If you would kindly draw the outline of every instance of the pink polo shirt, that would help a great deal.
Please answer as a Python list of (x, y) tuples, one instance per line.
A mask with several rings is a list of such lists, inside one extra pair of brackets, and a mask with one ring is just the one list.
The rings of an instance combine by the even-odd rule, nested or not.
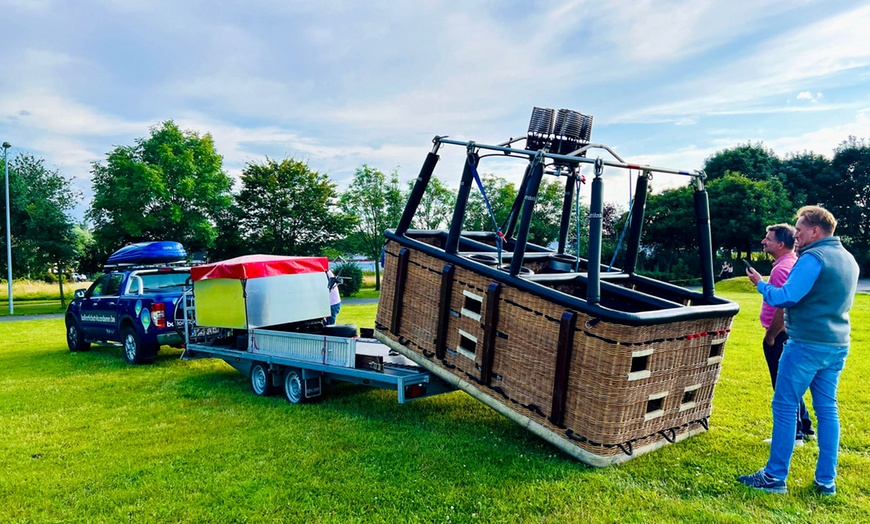
[[(782, 287), (797, 260), (797, 255), (793, 252), (789, 252), (778, 259), (774, 261), (768, 283), (777, 287)], [(776, 308), (763, 301), (761, 309), (760, 320), (762, 325), (766, 330), (770, 325), (774, 316)]]

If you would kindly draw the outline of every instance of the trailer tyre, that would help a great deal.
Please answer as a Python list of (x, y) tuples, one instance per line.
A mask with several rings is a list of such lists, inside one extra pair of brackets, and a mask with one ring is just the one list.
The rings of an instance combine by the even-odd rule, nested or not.
[(74, 352), (89, 351), (91, 344), (84, 341), (84, 334), (75, 319), (67, 316), (66, 322), (68, 347), (70, 351)]
[(265, 364), (257, 362), (252, 365), (250, 376), (251, 388), (253, 393), (258, 396), (268, 396), (274, 394), (274, 387), (267, 367)]
[(304, 385), (301, 375), (297, 369), (290, 369), (285, 373), (284, 385), (285, 395), (288, 401), (293, 404), (300, 404), (305, 402)]
[(134, 365), (149, 363), (153, 358), (150, 351), (146, 357), (146, 349), (143, 345), (134, 327), (128, 324), (121, 328), (124, 358), (127, 362)]
[(330, 336), (348, 338), (353, 338), (358, 336), (358, 327), (354, 324), (340, 324), (336, 325), (327, 325), (323, 327), (323, 335)]

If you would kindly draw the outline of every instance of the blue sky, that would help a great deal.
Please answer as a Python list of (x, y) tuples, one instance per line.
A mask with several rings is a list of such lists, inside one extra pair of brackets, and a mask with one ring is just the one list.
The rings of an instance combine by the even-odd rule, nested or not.
[[(290, 157), (308, 161), (311, 168), (327, 174), (343, 189), (363, 163), (386, 172), (398, 167), (402, 181), (414, 179), (435, 134), (492, 144), (525, 134), (532, 106), (572, 109), (595, 116), (592, 141), (609, 145), (628, 161), (686, 170), (700, 169), (710, 153), (757, 140), (781, 155), (809, 150), (831, 157), (835, 147), (850, 135), (870, 139), (870, 4), (856, 1), (561, 1), (399, 1), (187, 0), (0, 0), (0, 139), (14, 144), (10, 155), (23, 150), (46, 159), (86, 195), (74, 214), (80, 218), (91, 199), (90, 166), (117, 145), (130, 145), (157, 123), (173, 118), (182, 128), (211, 133), (228, 173), (237, 177), (246, 163)], [(626, 173), (614, 170), (605, 174), (605, 199), (627, 206), (630, 186)], [(462, 151), (444, 151), (436, 175), (455, 187), (462, 169)], [(522, 165), (484, 164), (481, 170), (519, 181)], [(686, 181), (658, 174), (652, 184), (657, 191)]]

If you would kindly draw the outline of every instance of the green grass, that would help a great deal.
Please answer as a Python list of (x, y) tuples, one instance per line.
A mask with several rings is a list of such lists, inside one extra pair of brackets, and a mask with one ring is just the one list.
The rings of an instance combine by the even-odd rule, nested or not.
[[(40, 314), (63, 313), (65, 309), (58, 298), (53, 300), (32, 300), (20, 301), (16, 300), (13, 304), (13, 316), (22, 316)], [(9, 316), (8, 301), (0, 301), (0, 317), (5, 316)]]
[(373, 287), (362, 287), (359, 291), (350, 297), (354, 299), (364, 299), (379, 298), (380, 294), (380, 291), (376, 291)]
[(350, 305), (346, 304), (342, 306), (337, 319), (337, 324), (355, 324), (360, 327), (364, 327), (373, 328), (377, 310), (377, 304)]
[[(767, 459), (771, 392), (761, 347), (757, 293), (729, 293), (742, 306), (726, 349), (709, 432), (607, 469), (589, 469), (459, 391), (399, 406), (394, 393), (345, 384), (331, 384), (322, 402), (294, 407), (280, 398), (257, 398), (248, 392), (247, 380), (221, 361), (180, 362), (178, 350), (165, 348), (154, 365), (137, 367), (124, 365), (119, 348), (95, 347), (88, 353), (71, 353), (65, 348), (62, 319), (0, 322), (0, 522), (553, 522), (747, 522), (870, 522), (870, 387), (865, 377), (870, 376), (870, 295), (860, 295), (853, 311), (853, 348), (839, 388), (842, 435), (837, 497), (823, 500), (810, 489), (817, 450), (813, 443), (795, 451), (787, 496), (759, 494), (737, 484), (734, 477), (760, 468)], [(338, 320), (371, 327), (375, 311), (371, 306), (343, 306)]]

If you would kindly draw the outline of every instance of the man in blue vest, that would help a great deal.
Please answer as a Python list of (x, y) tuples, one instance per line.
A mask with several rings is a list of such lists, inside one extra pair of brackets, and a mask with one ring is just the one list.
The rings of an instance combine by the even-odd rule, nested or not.
[[(776, 224), (766, 227), (767, 235), (761, 240), (762, 251), (773, 256), (774, 260), (771, 272), (767, 282), (777, 287), (781, 287), (787, 279), (790, 272), (797, 261), (797, 255), (794, 251), (794, 227), (787, 224)], [(761, 308), (760, 317), (761, 326), (765, 328), (765, 334), (763, 342), (763, 351), (769, 370), (772, 385), (775, 390), (779, 361), (783, 350), (784, 344), (788, 339), (784, 324), (784, 312), (782, 308), (776, 308), (763, 301)], [(795, 446), (803, 446), (805, 437), (808, 441), (815, 436), (807, 409), (802, 398), (797, 414), (797, 424)], [(768, 439), (764, 441), (769, 443), (773, 439)]]
[(837, 222), (831, 213), (819, 206), (806, 206), (798, 210), (795, 237), (799, 258), (781, 289), (763, 282), (761, 275), (753, 269), (747, 269), (747, 275), (768, 304), (785, 309), (785, 327), (789, 337), (779, 362), (778, 376), (772, 403), (773, 429), (770, 456), (765, 467), (753, 474), (738, 477), (738, 481), (752, 488), (773, 493), (786, 493), (786, 481), (795, 444), (796, 422), (795, 412), (805, 392), (810, 389), (817, 418), (818, 457), (814, 482), (815, 490), (824, 495), (834, 495), (840, 428), (836, 395), (838, 383), (848, 353), (850, 337), (849, 312), (856, 292), (859, 269), (854, 257), (844, 249), (839, 238), (833, 235)]

